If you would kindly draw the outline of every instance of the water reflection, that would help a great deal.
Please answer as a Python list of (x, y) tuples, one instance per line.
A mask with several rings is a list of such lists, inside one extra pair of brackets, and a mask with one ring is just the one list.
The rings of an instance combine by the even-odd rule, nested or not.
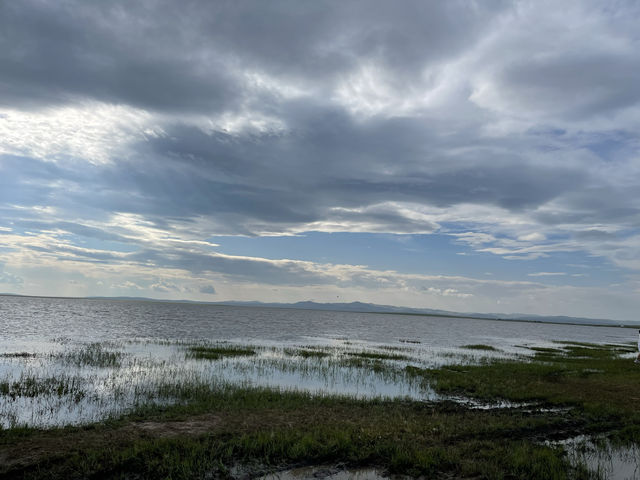
[(605, 478), (611, 480), (635, 480), (640, 479), (640, 449), (637, 445), (623, 446), (615, 445), (604, 438), (580, 436), (555, 443), (563, 446), (567, 452), (572, 463), (585, 465), (596, 474), (596, 478)]
[[(358, 398), (386, 397), (391, 398), (404, 397), (423, 400), (434, 400), (438, 398), (429, 385), (404, 371), (407, 361), (383, 360), (392, 357), (387, 350), (355, 344), (325, 347), (289, 344), (285, 346), (264, 345), (251, 347), (258, 353), (250, 357), (238, 357), (204, 360), (189, 357), (188, 343), (154, 342), (144, 341), (93, 343), (88, 344), (69, 342), (40, 342), (29, 345), (30, 351), (0, 353), (0, 425), (4, 428), (22, 425), (41, 427), (94, 422), (123, 413), (137, 405), (175, 402), (182, 391), (201, 388), (222, 389), (232, 386), (269, 388), (310, 392), (315, 395), (346, 395)], [(362, 355), (382, 356), (382, 360), (366, 358), (359, 360)], [(420, 358), (412, 358), (409, 363), (420, 364)], [(314, 356), (305, 356), (296, 352), (311, 352)], [(229, 342), (211, 345), (234, 346)]]

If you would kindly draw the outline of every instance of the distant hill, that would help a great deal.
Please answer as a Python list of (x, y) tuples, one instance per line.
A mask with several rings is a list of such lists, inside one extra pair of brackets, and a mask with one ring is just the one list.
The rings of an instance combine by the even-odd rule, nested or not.
[(371, 313), (384, 313), (417, 315), (500, 320), (522, 321), (548, 323), (579, 324), (577, 325), (634, 326), (639, 322), (613, 320), (609, 319), (598, 319), (582, 317), (556, 316), (549, 316), (526, 314), (482, 313), (458, 312), (434, 309), (402, 307), (359, 302), (343, 303), (321, 303), (310, 301), (304, 301), (293, 303), (272, 303), (232, 301), (230, 302), (215, 302), (219, 304), (242, 306), (256, 306), (276, 308), (285, 308), (340, 311)]

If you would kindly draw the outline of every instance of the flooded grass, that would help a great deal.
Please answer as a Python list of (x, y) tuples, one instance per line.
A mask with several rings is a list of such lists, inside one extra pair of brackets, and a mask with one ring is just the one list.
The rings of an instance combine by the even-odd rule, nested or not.
[(327, 357), (331, 355), (329, 352), (317, 349), (283, 349), (284, 353), (291, 356), (298, 356), (304, 358), (323, 358)]
[(6, 381), (0, 382), (0, 395), (7, 397), (10, 400), (14, 400), (18, 397), (23, 397), (32, 398), (40, 396), (47, 396), (68, 397), (71, 401), (76, 403), (86, 396), (86, 391), (82, 388), (83, 382), (79, 377), (75, 377), (63, 376), (55, 378), (40, 378), (29, 376), (21, 378), (14, 382)]
[[(594, 473), (597, 478), (604, 478), (612, 480), (632, 480), (640, 477), (640, 445), (626, 444), (621, 445), (609, 438), (601, 436), (594, 436), (578, 435), (555, 443), (562, 447), (571, 463), (586, 465), (590, 471)], [(554, 445), (554, 441), (548, 443)]]
[(78, 349), (55, 355), (55, 358), (65, 363), (80, 367), (93, 367), (112, 368), (121, 366), (121, 362), (124, 355), (124, 352), (109, 350), (105, 344), (99, 343), (92, 343)]
[(36, 354), (35, 353), (23, 352), (11, 352), (7, 353), (0, 353), (0, 358), (32, 358), (36, 356)]
[(468, 345), (465, 345), (461, 347), (463, 348), (472, 350), (491, 351), (499, 351), (498, 349), (492, 346), (483, 344), (472, 344)]
[(541, 400), (556, 404), (575, 404), (585, 408), (631, 411), (637, 409), (637, 399), (640, 395), (640, 369), (630, 359), (621, 357), (613, 347), (604, 346), (596, 347), (568, 344), (563, 348), (556, 350), (538, 350), (530, 361), (518, 361), (494, 359), (482, 365), (455, 365), (442, 369), (422, 372), (434, 381), (436, 389), (442, 392), (454, 392), (484, 399), (501, 398), (518, 401)]
[(187, 356), (190, 358), (210, 360), (218, 360), (227, 357), (250, 356), (256, 354), (256, 350), (252, 348), (229, 346), (192, 346), (188, 348), (188, 352)]
[(62, 352), (32, 356), (6, 355), (0, 384), (0, 478), (232, 478), (236, 467), (250, 478), (297, 466), (339, 465), (344, 470), (374, 467), (381, 477), (399, 473), (414, 477), (570, 479), (599, 478), (589, 459), (571, 454), (573, 446), (555, 441), (580, 436), (604, 435), (626, 449), (640, 446), (640, 415), (636, 409), (640, 391), (640, 371), (620, 345), (558, 344), (557, 348), (529, 347), (530, 356), (507, 356), (493, 348), (466, 348), (474, 351), (461, 355), (454, 350), (439, 352), (439, 367), (421, 351), (402, 350), (402, 354), (380, 345), (352, 342), (337, 345), (265, 345), (129, 342), (120, 344), (65, 344)]
[(364, 359), (377, 360), (411, 360), (407, 355), (395, 354), (391, 354), (369, 351), (359, 351), (357, 352), (346, 352), (346, 355), (350, 356)]

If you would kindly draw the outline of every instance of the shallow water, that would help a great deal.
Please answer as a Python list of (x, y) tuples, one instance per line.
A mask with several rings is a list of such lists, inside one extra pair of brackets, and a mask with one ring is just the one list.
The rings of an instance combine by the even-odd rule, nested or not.
[(257, 480), (310, 480), (314, 479), (333, 480), (397, 480), (409, 478), (405, 476), (387, 476), (381, 470), (374, 468), (353, 469), (347, 470), (329, 466), (330, 467), (303, 467), (270, 474), (261, 477)]
[(605, 439), (594, 438), (583, 436), (579, 436), (558, 443), (566, 449), (570, 459), (574, 464), (581, 463), (585, 465), (592, 471), (597, 473), (600, 478), (605, 478), (609, 480), (640, 480), (640, 449), (634, 445), (626, 447), (613, 445)]
[[(40, 351), (47, 343), (37, 342), (38, 353), (0, 356), (0, 426), (5, 428), (20, 425), (43, 427), (94, 422), (109, 416), (117, 416), (140, 404), (174, 402), (181, 389), (205, 385), (221, 391), (229, 386), (268, 387), (281, 390), (304, 391), (317, 395), (339, 394), (359, 398), (386, 397), (390, 398), (405, 397), (421, 400), (437, 400), (437, 396), (428, 385), (404, 372), (405, 363), (390, 361), (384, 362), (385, 368), (371, 369), (366, 361), (362, 368), (347, 363), (353, 358), (349, 354), (362, 352), (365, 347), (361, 344), (325, 347), (326, 358), (305, 358), (292, 354), (291, 348), (271, 346), (255, 346), (256, 355), (207, 360), (190, 358), (187, 345), (146, 342), (113, 342), (96, 345), (70, 341), (63, 346), (51, 343), (52, 351)], [(230, 347), (231, 343), (218, 343), (210, 345)], [(113, 362), (105, 364), (105, 359)]]

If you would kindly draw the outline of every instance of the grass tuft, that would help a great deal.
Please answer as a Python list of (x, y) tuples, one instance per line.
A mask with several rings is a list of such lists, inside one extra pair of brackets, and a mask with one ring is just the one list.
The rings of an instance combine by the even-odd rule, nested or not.
[(470, 345), (465, 345), (460, 348), (463, 348), (472, 350), (489, 351), (499, 351), (498, 349), (492, 346), (484, 344), (468, 344)]
[(345, 355), (358, 358), (372, 360), (410, 360), (409, 356), (398, 354), (390, 354), (377, 352), (365, 351), (361, 351), (359, 352), (346, 352)]
[(79, 367), (92, 367), (115, 368), (120, 367), (124, 354), (124, 352), (108, 350), (100, 343), (91, 343), (79, 349), (55, 355), (59, 360), (69, 365), (73, 365)]
[(250, 356), (256, 354), (256, 350), (252, 348), (228, 346), (215, 346), (211, 347), (205, 346), (193, 346), (188, 348), (187, 358), (210, 360), (218, 360), (224, 357)]

